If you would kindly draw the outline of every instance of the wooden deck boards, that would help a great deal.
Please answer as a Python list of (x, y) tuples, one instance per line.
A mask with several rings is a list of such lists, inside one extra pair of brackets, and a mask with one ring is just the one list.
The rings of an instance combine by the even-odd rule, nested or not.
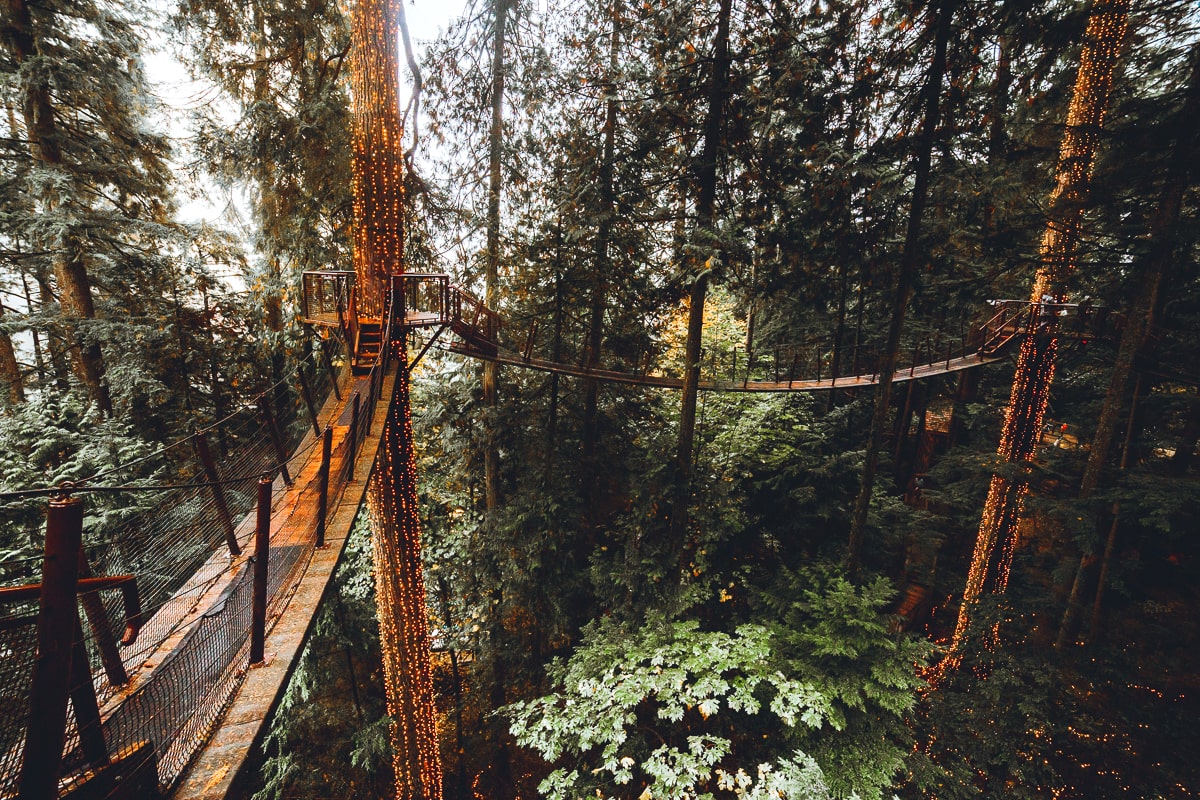
[[(284, 591), (290, 593), (268, 621), (264, 663), (249, 670), (220, 723), (185, 772), (171, 796), (177, 800), (218, 800), (226, 797), (246, 766), (249, 757), (266, 732), (266, 723), (283, 692), (313, 624), (319, 604), (326, 593), (365, 494), (380, 437), (367, 436), (356, 459), (354, 473), (357, 479), (347, 483), (339, 498), (330, 498), (325, 548), (312, 551), (310, 561), (295, 584)], [(320, 448), (313, 448), (289, 491), (274, 504), (272, 544), (305, 540), (315, 521), (316, 506), (310, 487), (319, 468)], [(393, 387), (392, 375), (388, 375), (372, 419), (372, 430), (382, 430)], [(347, 432), (340, 422), (344, 404), (351, 402), (353, 391), (343, 392), (344, 401), (322, 416), (322, 422), (333, 419), (336, 445)], [(336, 472), (342, 466), (335, 454), (332, 470)]]

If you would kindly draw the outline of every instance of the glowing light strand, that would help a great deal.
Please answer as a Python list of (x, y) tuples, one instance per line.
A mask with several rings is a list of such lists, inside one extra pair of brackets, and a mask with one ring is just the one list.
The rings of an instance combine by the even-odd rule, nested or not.
[[(1075, 267), (1082, 215), (1114, 74), (1127, 27), (1129, 0), (1097, 0), (1091, 11), (1058, 162), (1055, 185), (1050, 196), (1050, 215), (1041, 245), (1041, 262), (1033, 286), (1027, 332), (1019, 354), (998, 451), (1005, 463), (1014, 464), (1032, 461), (1039, 438), (1056, 365), (1057, 343), (1057, 317), (1040, 313), (1040, 302), (1066, 302), (1065, 279)], [(983, 593), (1002, 594), (1007, 587), (1017, 540), (1017, 527), (1028, 484), (1022, 479), (994, 473), (990, 483), (962, 601), (948, 653), (930, 674), (934, 683), (961, 662), (963, 645), (970, 634), (973, 610)], [(996, 630), (988, 638), (988, 646), (994, 645)]]
[(421, 555), (421, 535), (409, 390), (405, 348), (400, 343), (394, 392), (383, 429), (381, 448), (367, 493), (375, 561), (375, 577), (388, 710), (392, 718), (393, 759), (399, 799), (441, 800), (443, 790), (430, 657), (430, 637)]
[(398, 0), (359, 0), (353, 8), (350, 62), (353, 98), (352, 167), (353, 201), (353, 253), (357, 284), (359, 314), (366, 318), (381, 319), (387, 274), (402, 271), (404, 190), (402, 132), (400, 126), (398, 36)]
[[(430, 656), (430, 639), (421, 556), (421, 533), (416, 484), (416, 471), (405, 347), (385, 341), (382, 346), (399, 348), (394, 391), (383, 428), (381, 444), (368, 488), (367, 507), (372, 535), (379, 622), (397, 797), (406, 800), (442, 800), (443, 789)], [(398, 74), (398, 0), (358, 0), (352, 11), (351, 77), (353, 94), (353, 248), (357, 285), (357, 311), (360, 318), (382, 321), (391, 274), (403, 274), (404, 208), (402, 133), (400, 125)]]

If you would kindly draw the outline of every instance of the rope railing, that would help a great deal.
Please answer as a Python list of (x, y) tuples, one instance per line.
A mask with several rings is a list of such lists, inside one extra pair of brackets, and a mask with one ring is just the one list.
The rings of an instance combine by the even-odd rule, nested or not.
[[(268, 401), (244, 405), (219, 421), (136, 461), (146, 462), (191, 443), (196, 467), (181, 481), (100, 483), (101, 478), (128, 475), (135, 461), (105, 470), (80, 483), (0, 494), (6, 500), (52, 497), (51, 510), (66, 497), (154, 497), (153, 507), (100, 531), (90, 530), (80, 558), (80, 574), (133, 576), (140, 602), (137, 639), (123, 649), (113, 644), (124, 633), (128, 615), (119, 592), (90, 592), (70, 643), (88, 665), (87, 680), (75, 679), (63, 734), (65, 745), (58, 775), (68, 782), (98, 769), (102, 760), (130, 753), (155, 761), (158, 784), (165, 789), (176, 781), (244, 675), (250, 644), (253, 580), (252, 558), (235, 558), (234, 552), (251, 550), (252, 531), (231, 526), (263, 502), (263, 489), (271, 503), (287, 490), (282, 479), (260, 486), (259, 475), (284, 475), (289, 463), (304, 462), (329, 434), (321, 430), (316, 404), (332, 393), (341, 399), (350, 386), (347, 356), (340, 376), (333, 370), (329, 353), (314, 350), (295, 370), (254, 396)], [(37, 601), (3, 601), (12, 587), (0, 588), (0, 644), (7, 666), (0, 682), (0, 782), (0, 794), (13, 794), (24, 778), (24, 739), (31, 723), (29, 695), (36, 647)], [(302, 502), (326, 509), (353, 477), (352, 460), (364, 440), (390, 361), (392, 328), (389, 314), (386, 337), (349, 434), (329, 454), (316, 475), (291, 488)], [(306, 566), (323, 525), (314, 519), (273, 533), (267, 566), (267, 615), (278, 609)], [(27, 558), (19, 569), (5, 570), (9, 584), (34, 577), (35, 558)], [(78, 712), (76, 695), (90, 695), (102, 713)], [(205, 464), (200, 444), (209, 445), (210, 464)], [(319, 434), (300, 446), (309, 430)]]
[[(1072, 335), (1081, 341), (1090, 336), (1111, 337), (1120, 328), (1120, 316), (1084, 303), (1078, 304), (1002, 300), (990, 302), (996, 309), (985, 322), (971, 322), (965, 317), (949, 327), (909, 334), (895, 368), (898, 377), (920, 377), (976, 366), (998, 357), (1007, 344), (1018, 337), (1053, 328), (1058, 335)], [(875, 383), (879, 378), (878, 370), (883, 361), (882, 342), (854, 330), (839, 337), (819, 336), (802, 342), (773, 344), (748, 350), (745, 346), (707, 346), (701, 360), (701, 383), (703, 388), (729, 390), (799, 385), (802, 389), (834, 388), (835, 381)], [(524, 333), (512, 329), (501, 317), (459, 286), (451, 287), (449, 324), (465, 343), (439, 349), (579, 376), (596, 375), (602, 379), (654, 385), (681, 379), (683, 364), (663, 364), (661, 351), (652, 347), (635, 352), (609, 352), (603, 363), (594, 364), (585, 350), (550, 361), (534, 357), (540, 327), (538, 316), (528, 317)]]

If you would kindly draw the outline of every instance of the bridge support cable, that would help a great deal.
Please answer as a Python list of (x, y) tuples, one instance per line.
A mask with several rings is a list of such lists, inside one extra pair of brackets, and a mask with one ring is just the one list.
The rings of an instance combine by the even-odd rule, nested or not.
[[(26, 759), (25, 740), (32, 724), (52, 717), (39, 711), (35, 718), (13, 713), (0, 720), (0, 796), (16, 795), (23, 763), (52, 763), (62, 785), (97, 791), (95, 768), (111, 753), (107, 779), (138, 787), (130, 797), (151, 797), (175, 783), (246, 674), (252, 613), (250, 571), (246, 557), (231, 554), (231, 544), (240, 549), (250, 536), (251, 519), (235, 524), (254, 505), (250, 482), (265, 471), (280, 470), (287, 462), (308, 459), (289, 494), (280, 480), (260, 487), (277, 517), (290, 514), (291, 524), (273, 530), (267, 583), (267, 628), (310, 559), (336, 561), (336, 553), (318, 556), (313, 547), (322, 471), (328, 471), (327, 505), (341, 515), (346, 441), (332, 448), (328, 457), (316, 452), (323, 439), (309, 434), (303, 398), (292, 388), (276, 424), (286, 457), (281, 459), (254, 402), (225, 419), (154, 454), (161, 461), (169, 454), (186, 467), (173, 448), (188, 443), (205, 452), (216, 436), (230, 454), (219, 462), (211, 452), (195, 454), (197, 475), (160, 484), (91, 485), (123, 468), (99, 474), (85, 484), (10, 494), (15, 501), (50, 494), (99, 492), (131, 498), (152, 491), (158, 503), (114, 526), (81, 534), (91, 554), (77, 546), (71, 556), (87, 625), (71, 622), (68, 675), (59, 685), (77, 709), (63, 718), (63, 744)], [(26, 708), (37, 654), (36, 617), (28, 612), (42, 590), (37, 585), (0, 587), (0, 641), (13, 658), (0, 676), (0, 700), (5, 708)], [(337, 384), (318, 372), (312, 391), (331, 394)], [(330, 400), (318, 414), (332, 424), (343, 408)], [(32, 559), (28, 565), (5, 564), (17, 578), (34, 572)], [(87, 664), (98, 653), (101, 669), (93, 676)], [(339, 530), (330, 534), (337, 541), (345, 541)]]

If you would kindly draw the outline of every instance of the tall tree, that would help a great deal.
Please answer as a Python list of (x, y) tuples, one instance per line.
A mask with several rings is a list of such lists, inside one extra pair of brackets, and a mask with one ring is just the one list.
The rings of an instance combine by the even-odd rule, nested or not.
[[(1148, 233), (1149, 247), (1135, 262), (1133, 273), (1138, 278), (1138, 289), (1121, 334), (1109, 384), (1088, 452), (1088, 459), (1080, 482), (1079, 497), (1086, 501), (1096, 492), (1107, 464), (1121, 412), (1127, 402), (1136, 356), (1145, 345), (1160, 305), (1159, 294), (1165, 275), (1178, 258), (1184, 194), (1195, 178), (1195, 161), (1200, 152), (1194, 127), (1189, 121), (1200, 117), (1200, 48), (1195, 48), (1191, 59), (1192, 63), (1183, 101), (1169, 123), (1174, 135), (1167, 172)], [(1080, 557), (1057, 642), (1061, 646), (1072, 636), (1086, 572), (1095, 559), (1090, 553)], [(1099, 605), (1115, 545), (1116, 525), (1114, 519), (1104, 547), (1090, 631), (1097, 633)]]
[(691, 281), (680, 419), (675, 459), (676, 478), (671, 513), (671, 546), (682, 547), (687, 534), (692, 485), (692, 463), (705, 301), (711, 268), (720, 255), (715, 229), (718, 164), (723, 149), (722, 140), (726, 117), (730, 61), (730, 31), (732, 12), (731, 0), (721, 0), (718, 9), (701, 150), (694, 169), (694, 186), (696, 194), (695, 217), (689, 258), (685, 262), (684, 278)]
[(899, 356), (901, 336), (917, 273), (923, 257), (921, 237), (929, 186), (932, 158), (939, 122), (943, 78), (946, 70), (946, 53), (950, 35), (954, 5), (943, 0), (930, 7), (931, 18), (928, 23), (934, 34), (932, 55), (924, 87), (924, 115), (914, 158), (913, 188), (903, 249), (897, 271), (889, 324), (883, 355), (878, 368), (878, 382), (860, 489), (853, 511), (846, 559), (849, 571), (854, 574), (858, 571), (883, 435), (890, 409), (892, 381)]
[[(406, 350), (400, 339), (394, 391), (383, 428), (379, 457), (372, 473), (369, 495), (378, 611), (388, 709), (392, 719), (393, 764), (399, 799), (441, 800), (442, 777), (430, 664), (430, 642), (421, 556), (421, 522), (418, 510)], [(353, 249), (361, 316), (383, 318), (391, 275), (404, 272), (404, 230), (403, 133), (400, 127), (398, 32), (399, 0), (362, 0), (355, 5), (352, 18), (351, 70), (354, 95), (353, 176), (355, 220)]]
[[(936, 669), (939, 675), (960, 663), (964, 640), (973, 634), (972, 619), (975, 606), (985, 593), (1003, 594), (1008, 582), (1016, 540), (1017, 526), (1028, 484), (1018, 471), (1033, 458), (1040, 435), (1057, 353), (1056, 317), (1051, 314), (1036, 315), (1021, 345), (998, 452), (1002, 461), (1016, 467), (992, 476), (949, 652)], [(1046, 299), (1065, 300), (1065, 280), (1076, 265), (1084, 206), (1095, 161), (1099, 136), (1127, 26), (1129, 4), (1124, 0), (1096, 0), (1091, 10), (1059, 157), (1055, 186), (1051, 192), (1047, 225), (1041, 246), (1041, 258), (1030, 300), (1036, 310)]]

